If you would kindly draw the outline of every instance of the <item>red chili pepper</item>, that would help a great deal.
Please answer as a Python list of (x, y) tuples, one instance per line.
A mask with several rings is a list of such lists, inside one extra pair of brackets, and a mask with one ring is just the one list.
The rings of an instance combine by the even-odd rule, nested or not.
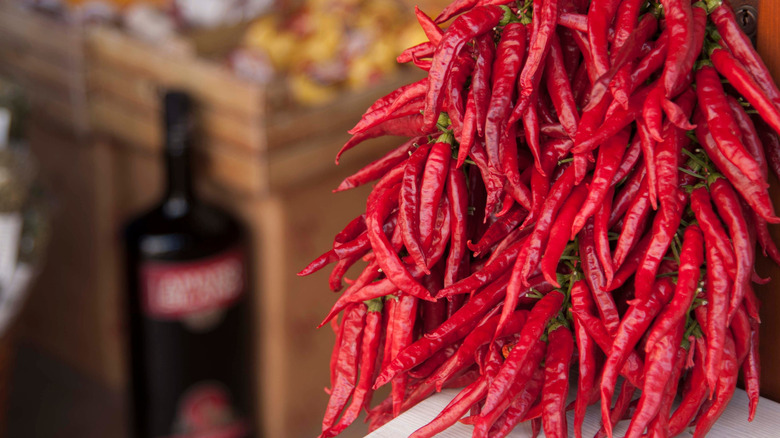
[(542, 415), (542, 423), (546, 438), (567, 437), (566, 402), (569, 390), (569, 370), (574, 349), (572, 333), (562, 325), (548, 333), (548, 340), (549, 346), (545, 360), (545, 376), (542, 397), (543, 410)]
[(443, 23), (447, 21), (451, 18), (455, 16), (468, 9), (475, 7), (481, 1), (477, 0), (455, 0), (444, 8), (434, 21), (439, 24)]
[(541, 393), (544, 380), (544, 372), (540, 366), (536, 371), (518, 398), (513, 402), (502, 416), (496, 423), (500, 425), (491, 429), (490, 438), (501, 438), (507, 436), (524, 418)]
[[(655, 283), (651, 294), (647, 300), (631, 305), (619, 326), (602, 373), (601, 390), (602, 417), (608, 436), (612, 436), (611, 424), (609, 420), (609, 407), (617, 380), (618, 372), (623, 366), (628, 354), (632, 351), (652, 322), (654, 318), (668, 301), (675, 287), (669, 278), (662, 278)], [(647, 375), (648, 369), (653, 369), (654, 365), (648, 360), (645, 364), (645, 384), (643, 394), (647, 391), (647, 385), (657, 385), (657, 381), (653, 383)], [(676, 352), (675, 344), (671, 347), (672, 353)], [(660, 387), (659, 393), (664, 388)]]
[[(669, 437), (669, 421), (674, 401), (676, 396), (680, 378), (688, 353), (688, 348), (678, 345), (674, 354), (671, 370), (665, 386), (662, 390), (660, 402), (657, 413), (648, 426), (648, 435), (656, 437)], [(659, 343), (657, 348), (668, 348), (675, 349), (674, 345), (669, 346)], [(640, 407), (642, 404), (640, 399), (635, 416), (641, 415)], [(677, 330), (682, 331), (683, 327), (681, 327)], [(647, 403), (642, 407), (648, 407)], [(680, 337), (674, 340), (680, 339)], [(662, 354), (662, 352), (656, 352)]]
[(468, 293), (494, 281), (500, 277), (513, 265), (524, 242), (521, 238), (521, 240), (513, 244), (481, 269), (474, 272), (469, 276), (461, 280), (450, 286), (443, 288), (436, 297), (441, 298), (459, 294)]
[(431, 69), (429, 73), (430, 86), (427, 94), (424, 115), (424, 126), (429, 132), (434, 129), (438, 118), (443, 98), (442, 93), (446, 78), (456, 59), (458, 54), (468, 41), (491, 30), (505, 16), (505, 11), (497, 6), (486, 6), (475, 8), (457, 18), (447, 30), (439, 43), (433, 56)]
[(485, 313), (498, 304), (505, 294), (507, 275), (501, 280), (494, 282), (478, 293), (454, 314), (443, 323), (433, 332), (421, 338), (398, 354), (388, 366), (382, 369), (374, 384), (374, 388), (378, 388), (386, 383), (396, 375), (402, 372), (413, 368), (447, 345), (463, 338), (474, 328)]
[(397, 56), (396, 61), (400, 64), (411, 62), (416, 59), (430, 57), (433, 55), (437, 45), (430, 42), (424, 42), (406, 49), (401, 54)]
[(744, 66), (738, 61), (726, 50), (719, 48), (715, 48), (710, 55), (713, 64), (717, 71), (726, 78), (729, 82), (757, 111), (769, 126), (776, 130), (780, 129), (780, 111), (776, 108), (776, 104), (768, 97), (764, 93)]
[(625, 259), (642, 235), (651, 211), (649, 197), (647, 189), (648, 183), (644, 180), (639, 192), (636, 196), (626, 212), (623, 221), (623, 226), (615, 248), (614, 254), (613, 265), (618, 270)]
[(623, 77), (618, 73), (610, 85), (610, 90), (616, 101), (620, 103), (624, 109), (628, 109), (630, 104), (630, 96), (637, 87), (642, 84), (663, 65), (668, 49), (668, 38), (666, 33), (662, 33), (658, 40), (654, 49), (638, 63), (636, 69), (631, 72), (630, 77)]
[(584, 116), (580, 126), (580, 129), (575, 139), (574, 153), (582, 153), (595, 149), (597, 146), (616, 134), (626, 127), (640, 115), (642, 110), (642, 105), (653, 86), (648, 86), (634, 94), (631, 98), (628, 111), (620, 107), (615, 110), (591, 136), (582, 135), (582, 126), (585, 125)]
[(367, 303), (367, 312), (359, 350), (360, 354), (359, 365), (360, 375), (349, 406), (337, 424), (322, 433), (322, 437), (332, 437), (339, 434), (357, 419), (360, 411), (370, 405), (373, 392), (371, 386), (377, 359), (381, 337), (382, 307), (381, 298)]
[(681, 69), (686, 67), (686, 61), (692, 49), (693, 37), (693, 13), (690, 2), (681, 2), (669, 0), (661, 0), (669, 38), (669, 54), (665, 62), (661, 82), (665, 91), (665, 97), (669, 98), (673, 97), (678, 84), (689, 71)]
[[(522, 122), (527, 146), (531, 152), (534, 159), (535, 166), (538, 171), (542, 172), (540, 137), (541, 135), (541, 129), (539, 125), (539, 117), (538, 110), (539, 106), (537, 93), (534, 93), (531, 98), (531, 103), (526, 109), (522, 116)], [(513, 121), (515, 113), (514, 112), (508, 121), (509, 125), (514, 125)]]
[[(521, 248), (513, 267), (502, 314), (502, 320), (509, 316), (514, 310), (521, 292), (523, 288), (529, 285), (528, 280), (531, 274), (537, 267), (542, 256), (542, 248), (548, 240), (553, 220), (572, 190), (574, 183), (574, 168), (570, 165), (564, 173), (553, 185), (538, 216), (534, 230)], [(503, 321), (499, 326), (503, 325)]]
[(760, 179), (761, 183), (752, 180), (748, 177), (738, 168), (731, 163), (719, 149), (710, 130), (708, 130), (708, 124), (699, 113), (696, 123), (696, 134), (697, 138), (709, 157), (721, 172), (723, 173), (739, 192), (750, 206), (755, 211), (765, 220), (770, 223), (780, 223), (780, 219), (775, 216), (773, 207), (768, 193), (766, 188), (767, 184), (765, 180)]
[(367, 309), (363, 303), (351, 306), (345, 313), (338, 353), (334, 365), (335, 375), (330, 392), (330, 396), (322, 424), (322, 431), (324, 432), (333, 426), (339, 416), (349, 400), (357, 383), (360, 339), (364, 329)]
[[(609, 227), (612, 228), (618, 224), (632, 204), (639, 193), (646, 190), (643, 186), (643, 182), (646, 171), (645, 165), (639, 165), (633, 170), (622, 185), (613, 202), (613, 210), (610, 216), (609, 223)], [(638, 142), (638, 134), (631, 145)], [(613, 186), (617, 183), (613, 177)]]
[(543, 2), (539, 0), (534, 0), (534, 19), (527, 59), (520, 73), (518, 85), (520, 96), (516, 106), (521, 108), (520, 113), (528, 105), (530, 96), (537, 87), (540, 77), (539, 71), (543, 67), (545, 58), (549, 50), (552, 35), (555, 31), (559, 13), (558, 8), (558, 0), (547, 0)]
[(459, 55), (447, 78), (445, 101), (445, 107), (451, 123), (451, 128), (455, 137), (459, 141), (462, 139), (464, 124), (465, 99), (464, 86), (471, 76), (475, 64), (475, 60), (470, 53), (465, 52)]
[(738, 129), (733, 119), (727, 100), (716, 71), (712, 67), (704, 66), (696, 74), (697, 95), (700, 103), (700, 108), (709, 126), (709, 130), (723, 155), (747, 177), (753, 182), (762, 181), (760, 168), (756, 161), (744, 147), (735, 133)]
[(419, 144), (425, 140), (421, 137), (417, 137), (407, 141), (400, 146), (392, 150), (382, 157), (367, 165), (357, 172), (344, 179), (337, 188), (333, 190), (334, 193), (358, 187), (375, 180), (379, 178), (393, 168), (404, 162), (409, 156), (409, 151), (411, 151), (415, 144)]
[(598, 353), (597, 346), (577, 317), (573, 317), (574, 333), (578, 350), (578, 367), (577, 390), (574, 412), (574, 430), (575, 438), (582, 438), (582, 426), (584, 423), (586, 411), (590, 401), (590, 397), (596, 385), (597, 373), (597, 366), (596, 357)]
[(750, 284), (750, 279), (754, 262), (754, 250), (745, 219), (742, 215), (741, 205), (737, 195), (725, 179), (718, 178), (710, 184), (711, 195), (719, 214), (728, 228), (736, 258), (736, 275), (734, 279), (734, 288), (728, 308), (728, 317), (727, 321), (731, 321), (736, 311), (740, 306)]
[(707, 319), (706, 324), (702, 324), (707, 340), (707, 346), (706, 371), (709, 388), (715, 390), (721, 365), (721, 359), (723, 355), (728, 323), (727, 316), (731, 282), (726, 272), (719, 255), (713, 246), (705, 247), (707, 274), (707, 281), (705, 290), (707, 302), (706, 311)]
[(440, 391), (444, 383), (459, 371), (474, 363), (476, 350), (484, 345), (489, 344), (494, 337), (499, 338), (515, 334), (521, 330), (527, 318), (528, 314), (528, 310), (519, 310), (512, 315), (504, 329), (497, 334), (496, 330), (498, 323), (499, 315), (494, 315), (478, 326), (466, 336), (457, 352), (453, 355), (445, 362), (430, 376), (426, 379), (426, 383), (434, 385), (437, 391)]
[(608, 71), (610, 67), (608, 36), (608, 29), (617, 11), (620, 2), (612, 0), (595, 0), (590, 2), (588, 13), (588, 38), (590, 45), (594, 66), (599, 77)]
[[(546, 343), (539, 339), (528, 339), (524, 341), (522, 331), (520, 339), (513, 347), (507, 359), (491, 382), (486, 398), (485, 403), (482, 407), (479, 415), (475, 420), (475, 427), (472, 434), (474, 438), (487, 437), (489, 431), (498, 418), (503, 414), (514, 401), (522, 395), (523, 391), (533, 377), (545, 355)], [(510, 362), (513, 351), (527, 348), (527, 353), (512, 380), (506, 383), (507, 387), (504, 394), (494, 405), (490, 404), (491, 391), (495, 387), (496, 381)]]
[(735, 349), (736, 359), (738, 366), (742, 366), (750, 350), (751, 336), (751, 332), (750, 319), (746, 311), (743, 306), (740, 306), (730, 324), (729, 328), (735, 344)]
[(699, 290), (700, 268), (704, 261), (704, 240), (701, 230), (696, 224), (687, 227), (684, 234), (682, 248), (680, 252), (680, 264), (677, 282), (672, 300), (663, 310), (656, 320), (650, 332), (646, 342), (645, 351), (647, 352), (668, 332), (684, 320)]
[[(535, 341), (539, 340), (548, 322), (559, 312), (564, 300), (564, 294), (557, 291), (552, 291), (539, 300), (532, 310), (521, 332), (519, 341), (512, 350), (498, 373), (492, 381), (483, 407), (484, 411), (489, 412), (496, 408), (510, 390), (515, 377), (531, 355)], [(499, 329), (503, 325), (499, 322)]]
[[(634, 385), (627, 381), (623, 381), (614, 406), (610, 413), (610, 422), (612, 427), (623, 419), (630, 418), (627, 414), (632, 405), (632, 400), (636, 389)], [(608, 436), (605, 427), (602, 423), (602, 425), (594, 436), (594, 438), (604, 438)]]
[(550, 230), (550, 237), (547, 241), (543, 256), (541, 258), (541, 269), (545, 279), (556, 287), (561, 287), (557, 280), (557, 268), (560, 260), (570, 239), (568, 234), (577, 213), (580, 209), (588, 193), (585, 185), (581, 185), (574, 188), (560, 209)]
[(710, 407), (697, 419), (694, 434), (694, 438), (702, 438), (708, 433), (712, 426), (723, 413), (732, 397), (736, 388), (739, 366), (736, 360), (734, 342), (730, 334), (727, 334), (725, 340), (723, 351), (722, 359), (718, 364), (717, 383), (715, 387), (714, 401)]
[(731, 278), (736, 277), (736, 261), (732, 245), (720, 219), (713, 209), (710, 196), (708, 191), (704, 186), (695, 187), (691, 194), (691, 207), (703, 232), (707, 246), (715, 246)]
[(755, 125), (742, 106), (734, 97), (728, 95), (728, 102), (737, 125), (738, 125), (742, 140), (746, 148), (754, 158), (759, 165), (763, 178), (768, 180), (768, 166), (763, 144)]
[(682, 336), (683, 329), (682, 325), (678, 325), (673, 331), (666, 334), (646, 357), (645, 368), (645, 384), (635, 412), (631, 419), (631, 423), (625, 437), (639, 438), (651, 420), (658, 415), (664, 396), (664, 391), (671, 376)]
[(417, 20), (430, 42), (437, 46), (440, 41), (444, 33), (439, 27), (429, 16), (419, 9), (419, 7), (415, 6), (415, 13)]
[(715, 8), (710, 7), (710, 19), (716, 25), (719, 35), (738, 61), (745, 66), (764, 92), (776, 105), (780, 104), (780, 93), (768, 69), (759, 55), (754, 48), (750, 38), (742, 31), (734, 13), (727, 3), (718, 2)]
[(459, 392), (450, 402), (432, 421), (417, 430), (408, 438), (425, 438), (432, 437), (446, 429), (457, 422), (468, 410), (475, 403), (484, 398), (488, 385), (487, 376), (482, 376), (481, 378), (464, 389)]
[(561, 124), (569, 136), (573, 136), (576, 132), (579, 121), (579, 116), (569, 80), (566, 72), (564, 54), (559, 39), (554, 32), (551, 37), (551, 46), (549, 54), (547, 58), (545, 70), (547, 89), (559, 118)]
[(576, 214), (570, 234), (572, 237), (579, 233), (588, 218), (596, 212), (604, 201), (616, 173), (621, 162), (623, 154), (626, 150), (626, 146), (630, 135), (630, 130), (626, 128), (622, 130), (616, 135), (607, 140), (599, 149), (598, 159), (589, 188), (588, 196), (581, 210)]
[(758, 324), (758, 320), (750, 319), (751, 334), (748, 353), (747, 357), (742, 366), (745, 387), (749, 400), (749, 415), (748, 422), (754, 419), (757, 407), (760, 397), (759, 391), (760, 379), (759, 333)]
[(620, 320), (613, 297), (605, 290), (606, 280), (603, 270), (600, 265), (595, 245), (594, 224), (593, 217), (587, 221), (585, 226), (579, 236), (579, 254), (585, 279), (595, 299), (596, 305), (602, 320), (608, 332), (612, 335), (617, 331)]
[[(637, 57), (641, 56), (645, 47), (645, 43), (655, 34), (658, 25), (657, 20), (652, 14), (645, 14), (639, 24), (626, 41), (619, 49), (613, 51), (611, 56), (612, 60), (612, 64), (608, 71), (603, 74), (593, 85), (590, 92), (589, 104), (585, 107), (586, 111), (599, 103), (607, 95), (607, 91), (610, 83), (616, 75), (620, 72), (626, 80), (630, 77), (632, 63)], [(636, 23), (631, 23), (632, 29)], [(645, 50), (649, 51), (649, 46)]]
[(587, 16), (582, 14), (575, 13), (562, 11), (559, 15), (558, 20), (558, 25), (574, 30), (582, 32), (587, 32)]
[(452, 152), (450, 142), (452, 137), (444, 133), (432, 147), (425, 165), (420, 188), (419, 203), (419, 226), (420, 240), (423, 250), (427, 251), (431, 245), (433, 234), (434, 219), (437, 213), (446, 182)]
[(450, 285), (461, 279), (462, 274), (461, 269), (463, 259), (466, 254), (468, 209), (467, 201), (468, 201), (467, 195), (468, 189), (465, 174), (463, 171), (456, 168), (453, 159), (450, 164), (447, 185), (447, 193), (450, 200), (452, 223), (452, 227), (449, 253), (447, 257), (444, 279), (443, 283), (445, 287)]
[[(526, 210), (516, 205), (515, 204), (510, 211), (493, 222), (484, 234), (480, 238), (477, 242), (473, 244), (469, 241), (467, 244), (469, 249), (477, 256), (481, 255), (516, 229), (528, 214)], [(529, 234), (531, 230), (527, 229), (524, 231)]]
[(663, 257), (669, 248), (680, 223), (688, 198), (686, 193), (678, 189), (676, 194), (669, 197), (673, 203), (667, 207), (662, 207), (659, 214), (655, 216), (651, 232), (653, 236), (649, 245), (641, 260), (635, 276), (635, 295), (637, 300), (645, 300), (649, 295), (652, 284)]
[(470, 152), (470, 156), (480, 171), (483, 181), (485, 185), (487, 198), (484, 211), (484, 220), (491, 215), (496, 207), (503, 192), (503, 177), (497, 169), (490, 165), (484, 147), (484, 142), (480, 139), (472, 148)]
[(342, 154), (367, 140), (383, 136), (394, 136), (415, 137), (423, 135), (435, 134), (435, 129), (426, 129), (423, 125), (423, 119), (421, 114), (417, 113), (414, 114), (387, 120), (367, 130), (354, 135), (342, 147), (337, 154), (336, 161), (337, 165)]
[[(415, 297), (405, 295), (401, 295), (398, 299), (393, 320), (392, 330), (387, 333), (388, 337), (385, 342), (391, 342), (390, 357), (393, 358), (401, 351), (413, 342), (413, 330), (417, 313), (418, 301)], [(393, 400), (393, 416), (396, 417), (401, 413), (401, 405), (406, 394), (408, 375), (404, 374), (398, 374), (392, 380), (391, 396)]]
[(394, 188), (372, 192), (369, 197), (366, 221), (370, 242), (377, 256), (377, 262), (392, 283), (404, 292), (422, 299), (431, 300), (430, 292), (421, 285), (417, 281), (408, 271), (396, 254), (382, 229), (382, 225), (389, 214), (391, 209), (395, 207), (395, 202), (389, 202), (393, 199), (397, 200), (399, 185)]
[[(613, 338), (607, 331), (602, 321), (593, 315), (594, 303), (586, 283), (582, 280), (577, 280), (573, 285), (571, 291), (571, 299), (573, 316), (586, 330), (589, 336), (594, 340), (601, 350), (608, 353), (612, 349)], [(625, 364), (619, 373), (624, 376), (635, 386), (641, 386), (643, 378), (642, 375), (643, 363), (635, 351), (631, 351), (628, 355)]]
[(415, 82), (401, 87), (395, 91), (378, 100), (379, 105), (375, 104), (376, 108), (368, 111), (364, 113), (359, 122), (351, 129), (347, 132), (354, 135), (365, 131), (389, 119), (397, 118), (403, 115), (408, 115), (421, 110), (421, 105), (418, 104), (426, 92), (428, 85), (427, 77)]
[(337, 262), (340, 259), (333, 249), (332, 249), (319, 256), (314, 260), (306, 267), (297, 274), (299, 276), (306, 276), (311, 274), (320, 270), (329, 264)]
[(704, 364), (704, 359), (706, 355), (706, 345), (701, 339), (696, 341), (693, 371), (690, 372), (688, 391), (684, 393), (681, 401), (678, 407), (672, 415), (669, 422), (669, 436), (676, 436), (683, 432), (689, 425), (699, 411), (702, 404), (705, 400), (707, 395), (707, 389), (706, 374)]
[(419, 146), (406, 160), (403, 179), (399, 195), (399, 225), (405, 248), (416, 264), (422, 268), (425, 273), (429, 274), (420, 236), (420, 217), (421, 177), (425, 168), (426, 161), (431, 150), (431, 144), (425, 144)]
[(486, 117), (485, 132), (486, 150), (490, 161), (496, 169), (502, 169), (503, 167), (499, 158), (499, 144), (502, 132), (512, 111), (511, 105), (517, 82), (517, 77), (520, 71), (525, 51), (526, 39), (526, 26), (520, 23), (510, 23), (505, 26), (496, 50), (491, 87), (491, 96)]
[(474, 92), (476, 123), (477, 131), (480, 136), (485, 136), (484, 132), (487, 115), (491, 97), (491, 78), (496, 49), (492, 34), (485, 34), (475, 38), (475, 43), (477, 54), (475, 69), (472, 78), (472, 88)]
[(613, 50), (619, 50), (627, 41), (637, 26), (637, 21), (642, 4), (642, 0), (628, 0), (626, 1), (621, 1), (616, 12), (615, 25), (615, 34), (612, 43)]
[[(664, 141), (660, 142), (656, 146), (654, 159), (656, 163), (656, 174), (659, 200), (662, 206), (669, 204), (669, 208), (675, 204), (674, 195), (677, 191), (679, 180), (678, 176), (679, 172), (678, 168), (683, 164), (683, 151), (691, 141), (682, 129), (677, 128), (674, 124), (668, 122), (665, 126), (663, 132)], [(695, 104), (695, 93), (689, 89), (680, 96), (676, 105), (683, 113), (685, 118), (689, 118)]]
[(625, 258), (625, 260), (616, 271), (611, 282), (607, 285), (606, 289), (609, 291), (615, 291), (624, 285), (630, 277), (634, 275), (639, 266), (640, 261), (650, 244), (653, 237), (651, 233), (646, 233), (639, 241)]

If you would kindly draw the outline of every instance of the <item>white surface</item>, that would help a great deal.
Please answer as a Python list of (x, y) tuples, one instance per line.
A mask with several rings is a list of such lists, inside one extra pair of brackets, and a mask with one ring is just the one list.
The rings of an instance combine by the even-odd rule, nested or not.
[[(738, 388), (727, 409), (708, 434), (708, 438), (735, 438), (739, 437), (762, 438), (773, 438), (780, 437), (780, 404), (763, 398), (759, 402), (754, 422), (748, 422), (748, 400), (745, 392)], [(446, 390), (430, 397), (392, 421), (370, 434), (365, 438), (397, 438), (407, 436), (433, 419), (450, 400), (457, 394), (458, 390)], [(600, 426), (600, 417), (598, 404), (589, 408), (583, 429), (583, 436), (592, 437)], [(457, 423), (437, 436), (443, 438), (465, 438), (471, 436), (472, 426)], [(517, 438), (530, 437), (530, 423), (518, 425), (509, 437)], [(624, 420), (615, 427), (615, 437), (621, 437), (625, 432), (629, 422)], [(573, 412), (568, 413), (569, 436), (573, 436)], [(693, 428), (683, 433), (679, 437), (691, 437)]]

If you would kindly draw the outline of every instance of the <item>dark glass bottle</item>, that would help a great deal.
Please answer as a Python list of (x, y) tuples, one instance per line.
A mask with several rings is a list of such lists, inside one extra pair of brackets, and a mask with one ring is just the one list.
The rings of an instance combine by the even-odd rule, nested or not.
[(202, 437), (239, 438), (255, 436), (252, 399), (250, 306), (248, 297), (247, 252), (245, 233), (240, 224), (227, 213), (199, 201), (193, 194), (190, 162), (192, 134), (191, 101), (185, 93), (169, 91), (164, 98), (165, 153), (168, 179), (167, 190), (161, 203), (126, 226), (125, 235), (129, 292), (128, 305), (129, 310), (133, 436), (139, 438), (198, 438)]

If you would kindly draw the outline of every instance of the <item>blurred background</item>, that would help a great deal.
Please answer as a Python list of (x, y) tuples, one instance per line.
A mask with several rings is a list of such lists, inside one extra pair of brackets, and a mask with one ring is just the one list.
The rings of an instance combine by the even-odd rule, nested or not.
[[(328, 363), (334, 337), (330, 328), (314, 329), (337, 297), (328, 290), (327, 272), (300, 279), (294, 274), (331, 246), (333, 235), (364, 209), (366, 190), (330, 193), (342, 179), (399, 143), (400, 139), (386, 138), (365, 143), (334, 165), (335, 153), (348, 138), (347, 132), (376, 98), (421, 75), (396, 64), (395, 55), (425, 39), (414, 17), (414, 3), (401, 0), (4, 0), (0, 2), (0, 109), (0, 132), (9, 131), (9, 141), (0, 140), (0, 433), (8, 437), (125, 437), (131, 421), (127, 414), (129, 382), (127, 281), (122, 226), (161, 200), (165, 188), (164, 139), (161, 110), (162, 91), (173, 87), (187, 92), (194, 100), (194, 184), (197, 197), (221, 207), (245, 224), (249, 251), (248, 285), (253, 325), (251, 337), (253, 391), (258, 404), (253, 414), (262, 427), (260, 437), (316, 437), (327, 400)], [(443, 0), (414, 2), (433, 16), (447, 3)], [(356, 424), (344, 436), (362, 436), (367, 430)]]

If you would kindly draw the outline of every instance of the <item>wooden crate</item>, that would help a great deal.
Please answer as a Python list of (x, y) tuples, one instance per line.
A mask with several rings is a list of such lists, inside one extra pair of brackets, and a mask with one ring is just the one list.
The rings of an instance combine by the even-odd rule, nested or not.
[[(348, 153), (337, 168), (334, 164), (335, 153), (350, 136), (346, 132), (376, 98), (415, 77), (406, 74), (368, 91), (346, 94), (332, 104), (314, 108), (284, 107), (274, 90), (239, 79), (218, 64), (194, 56), (194, 51), (167, 53), (111, 29), (95, 29), (88, 36), (91, 126), (99, 148), (106, 151), (102, 161), (106, 202), (98, 202), (106, 211), (97, 214), (111, 224), (106, 230), (115, 233), (127, 218), (138, 213), (162, 195), (162, 138), (159, 101), (162, 88), (181, 88), (191, 93), (197, 102), (200, 133), (198, 140), (199, 191), (207, 199), (220, 204), (243, 219), (251, 231), (256, 256), (255, 289), (259, 375), (258, 383), (265, 436), (299, 437), (316, 435), (327, 397), (322, 388), (328, 385), (328, 360), (333, 339), (329, 330), (313, 330), (336, 297), (327, 291), (327, 280), (321, 275), (301, 280), (294, 274), (329, 246), (333, 235), (365, 207), (365, 191), (334, 195), (330, 191), (345, 177), (401, 140), (377, 139)], [(103, 262), (115, 264), (97, 281), (108, 294), (118, 294), (120, 247), (106, 236), (101, 239)]]
[(80, 135), (86, 134), (88, 130), (87, 94), (85, 77), (84, 30), (77, 26), (71, 26), (40, 14), (23, 9), (11, 2), (0, 2), (0, 74), (18, 82), (24, 89), (30, 103), (32, 116), (54, 124), (62, 125), (67, 129)]

